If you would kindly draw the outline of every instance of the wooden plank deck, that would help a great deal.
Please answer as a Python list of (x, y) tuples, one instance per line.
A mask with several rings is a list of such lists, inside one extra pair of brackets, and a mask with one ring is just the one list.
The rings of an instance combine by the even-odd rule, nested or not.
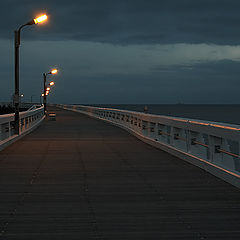
[(230, 185), (202, 170), (168, 154), (143, 143), (123, 130), (113, 126), (77, 113), (58, 109), (53, 109), (57, 114), (57, 121), (46, 121), (35, 131), (9, 147), (0, 153), (0, 239), (22, 239), (26, 240), (51, 239), (83, 239), (136, 240), (183, 239), (224, 239), (228, 240), (240, 239), (240, 190)]

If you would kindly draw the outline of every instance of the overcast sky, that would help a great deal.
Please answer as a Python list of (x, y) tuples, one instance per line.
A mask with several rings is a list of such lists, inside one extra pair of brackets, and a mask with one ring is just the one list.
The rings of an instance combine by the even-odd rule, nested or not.
[(54, 67), (59, 68), (59, 75), (52, 77), (56, 82), (50, 96), (50, 101), (58, 103), (169, 103), (240, 103), (240, 13), (240, 1), (234, 0), (103, 0), (50, 0), (37, 2), (22, 0), (1, 1), (0, 30), (0, 102), (9, 101), (14, 91), (14, 55), (13, 42), (14, 30), (41, 13), (47, 13), (50, 17), (46, 24), (30, 26), (24, 28), (21, 35), (20, 88), (25, 101), (30, 101), (32, 95), (33, 101), (39, 101), (39, 97), (42, 92), (43, 84), (42, 74)]

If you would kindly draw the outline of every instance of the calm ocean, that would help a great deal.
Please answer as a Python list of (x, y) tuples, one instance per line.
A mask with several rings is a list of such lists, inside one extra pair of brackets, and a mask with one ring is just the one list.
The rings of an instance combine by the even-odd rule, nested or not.
[(145, 104), (147, 105), (141, 104), (126, 104), (118, 105), (101, 104), (93, 106), (106, 107), (129, 110), (143, 112), (145, 105), (148, 109), (148, 113), (160, 115), (174, 116), (177, 117), (191, 118), (195, 119), (213, 121), (218, 122), (231, 123), (240, 125), (240, 104), (212, 105), (214, 104)]

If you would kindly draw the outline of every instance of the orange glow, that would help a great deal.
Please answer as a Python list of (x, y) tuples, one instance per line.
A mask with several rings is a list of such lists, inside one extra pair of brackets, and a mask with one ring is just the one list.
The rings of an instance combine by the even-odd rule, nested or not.
[(40, 95), (43, 97), (44, 97), (44, 94)]
[(55, 84), (52, 80), (52, 82), (50, 82), (50, 86), (53, 86)]
[(50, 91), (50, 87), (49, 87), (45, 90)]
[(205, 123), (197, 121), (187, 120), (175, 118), (172, 118), (173, 120), (180, 121), (182, 122), (195, 124), (200, 125), (213, 127), (225, 129), (231, 130), (238, 131), (240, 132), (240, 128), (236, 128), (228, 126), (221, 125), (212, 123)]
[(46, 92), (46, 95), (50, 94), (49, 93), (48, 89)]
[(47, 16), (46, 14), (43, 15), (35, 19), (34, 20), (35, 24), (36, 24), (46, 21), (48, 17)]
[(53, 69), (52, 71), (51, 69), (51, 74), (55, 74), (59, 71), (57, 69)]
[(212, 124), (209, 123), (205, 123), (194, 121), (190, 121), (188, 122), (201, 125), (210, 126)]
[(239, 128), (235, 128), (227, 126), (220, 125), (216, 124), (209, 123), (205, 123), (194, 121), (188, 121), (191, 123), (202, 125), (216, 127), (216, 128), (220, 128), (232, 130), (240, 131), (240, 129)]
[(240, 131), (240, 129), (238, 128), (236, 128), (225, 126), (214, 124), (210, 124), (211, 126), (221, 128), (232, 130)]

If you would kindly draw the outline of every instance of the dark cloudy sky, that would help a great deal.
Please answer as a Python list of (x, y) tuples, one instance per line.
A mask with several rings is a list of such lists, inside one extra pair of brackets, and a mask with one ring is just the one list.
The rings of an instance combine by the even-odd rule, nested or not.
[(21, 36), (21, 44), (20, 87), (26, 101), (30, 101), (31, 95), (37, 102), (42, 91), (42, 73), (53, 67), (58, 67), (60, 71), (59, 75), (52, 78), (57, 82), (49, 98), (52, 102), (67, 103), (186, 103), (240, 103), (240, 8), (240, 1), (234, 0), (68, 0), (43, 0), (38, 2), (22, 0), (1, 1), (0, 30), (0, 101), (9, 101), (14, 89), (14, 70), (13, 32), (22, 24), (27, 22), (37, 15), (45, 12), (50, 16), (47, 24), (25, 27)]

